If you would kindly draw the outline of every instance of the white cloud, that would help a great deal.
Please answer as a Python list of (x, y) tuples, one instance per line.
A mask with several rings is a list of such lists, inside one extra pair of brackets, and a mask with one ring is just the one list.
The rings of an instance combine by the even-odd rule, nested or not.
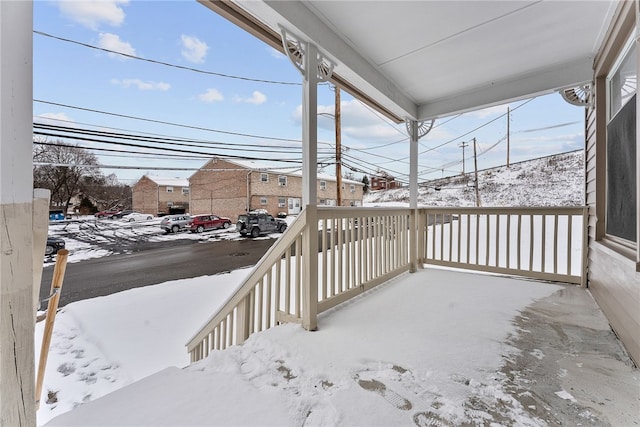
[(39, 123), (48, 124), (61, 125), (61, 122), (75, 122), (71, 118), (64, 113), (45, 113), (35, 117), (35, 121)]
[(238, 96), (234, 97), (234, 101), (237, 102), (250, 103), (248, 104), (260, 105), (266, 102), (268, 97), (264, 94), (258, 91), (254, 91), (251, 97), (247, 98), (243, 98)]
[(135, 87), (140, 90), (148, 90), (165, 91), (169, 90), (171, 86), (169, 83), (148, 81), (143, 81), (139, 79), (125, 79), (121, 80), (117, 79), (112, 79), (111, 83), (115, 85), (120, 86), (124, 88)]
[(195, 63), (203, 63), (209, 48), (206, 43), (200, 40), (196, 37), (192, 36), (181, 35), (181, 40), (183, 48), (181, 52), (182, 56), (189, 61)]
[[(365, 106), (359, 100), (341, 101), (341, 128), (343, 135), (355, 139), (367, 141), (378, 140), (401, 140), (403, 137), (408, 138), (404, 125), (396, 125), (376, 112)], [(335, 125), (333, 117), (334, 111), (334, 105), (318, 105), (318, 127), (327, 130), (333, 130)], [(302, 117), (302, 107), (300, 104), (293, 113), (294, 122), (301, 123)]]
[[(102, 48), (129, 55), (135, 56), (136, 52), (130, 43), (122, 41), (119, 36), (114, 34), (108, 33), (99, 33), (99, 39), (98, 46)], [(110, 57), (124, 60), (126, 57), (113, 53), (109, 53)]]
[(495, 115), (505, 114), (510, 104), (500, 105), (486, 108), (479, 110), (473, 111), (465, 114), (465, 116), (470, 117), (482, 119)]
[(101, 24), (105, 24), (113, 26), (119, 26), (124, 22), (125, 16), (125, 11), (119, 6), (128, 4), (130, 0), (112, 0), (90, 1), (75, 1), (63, 0), (57, 2), (57, 6), (62, 14), (73, 21), (78, 23), (93, 30), (97, 30)]
[(223, 101), (224, 99), (223, 95), (217, 89), (211, 88), (204, 93), (197, 96), (199, 97), (197, 98), (204, 102), (210, 103), (219, 101)]
[(275, 49), (269, 46), (266, 47), (266, 48), (270, 55), (275, 58), (278, 59), (285, 59), (286, 57), (286, 55)]

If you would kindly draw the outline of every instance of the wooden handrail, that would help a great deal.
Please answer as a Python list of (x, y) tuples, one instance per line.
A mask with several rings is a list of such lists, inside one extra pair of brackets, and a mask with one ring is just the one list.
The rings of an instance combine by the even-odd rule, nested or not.
[(220, 308), (200, 329), (200, 330), (189, 339), (186, 345), (189, 352), (204, 340), (207, 335), (247, 296), (256, 284), (276, 262), (279, 262), (281, 258), (289, 247), (291, 246), (306, 227), (306, 210), (303, 210), (298, 216), (294, 222), (267, 252), (256, 265), (248, 277), (241, 283), (236, 291), (225, 302)]

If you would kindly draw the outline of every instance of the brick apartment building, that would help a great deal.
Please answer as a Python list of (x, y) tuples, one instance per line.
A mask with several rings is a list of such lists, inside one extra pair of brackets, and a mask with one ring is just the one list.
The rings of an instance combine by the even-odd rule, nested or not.
[[(249, 161), (232, 161), (215, 158), (209, 161), (189, 178), (190, 190), (190, 205), (192, 214), (211, 213), (235, 219), (237, 215), (248, 210), (263, 209), (274, 215), (278, 213), (297, 214), (301, 211), (302, 177), (300, 173), (269, 169), (257, 163)], [(318, 174), (318, 205), (336, 206), (336, 177)], [(362, 206), (363, 186), (361, 182), (343, 179), (342, 184), (342, 206)]]
[(370, 176), (370, 189), (371, 191), (391, 189), (397, 188), (401, 188), (402, 186), (401, 182), (396, 181), (394, 177), (383, 172), (375, 176)]
[(137, 212), (148, 214), (159, 215), (189, 212), (189, 180), (182, 178), (171, 178), (147, 175), (145, 175), (132, 187), (132, 209)]

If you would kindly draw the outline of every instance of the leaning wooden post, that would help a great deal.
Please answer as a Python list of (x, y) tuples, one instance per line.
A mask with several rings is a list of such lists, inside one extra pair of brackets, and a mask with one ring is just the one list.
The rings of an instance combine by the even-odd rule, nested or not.
[(66, 267), (68, 255), (68, 250), (62, 249), (57, 254), (52, 281), (51, 294), (48, 304), (41, 350), (38, 368), (36, 384), (36, 393), (35, 397), (37, 410), (39, 407), (40, 398), (42, 391), (42, 387), (47, 360), (56, 313), (58, 306), (61, 288), (63, 283)]

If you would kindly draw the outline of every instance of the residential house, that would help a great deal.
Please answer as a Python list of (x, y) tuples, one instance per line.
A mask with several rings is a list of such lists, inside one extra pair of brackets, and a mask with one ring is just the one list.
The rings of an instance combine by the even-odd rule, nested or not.
[(392, 189), (397, 188), (401, 188), (402, 186), (401, 182), (396, 181), (394, 177), (384, 172), (379, 172), (379, 174), (370, 177), (370, 190), (372, 191)]
[(189, 212), (189, 180), (181, 178), (171, 178), (147, 175), (145, 175), (132, 187), (132, 209), (137, 212), (148, 214), (159, 215)]
[[(234, 219), (239, 214), (248, 210), (263, 209), (274, 215), (283, 212), (290, 214), (297, 214), (301, 211), (302, 177), (299, 171), (273, 170), (251, 161), (225, 160), (214, 157), (189, 178), (191, 213), (204, 213), (211, 212)], [(336, 206), (336, 178), (328, 175), (317, 175), (318, 205)], [(342, 206), (362, 206), (363, 186), (361, 182), (350, 180), (342, 180)]]

